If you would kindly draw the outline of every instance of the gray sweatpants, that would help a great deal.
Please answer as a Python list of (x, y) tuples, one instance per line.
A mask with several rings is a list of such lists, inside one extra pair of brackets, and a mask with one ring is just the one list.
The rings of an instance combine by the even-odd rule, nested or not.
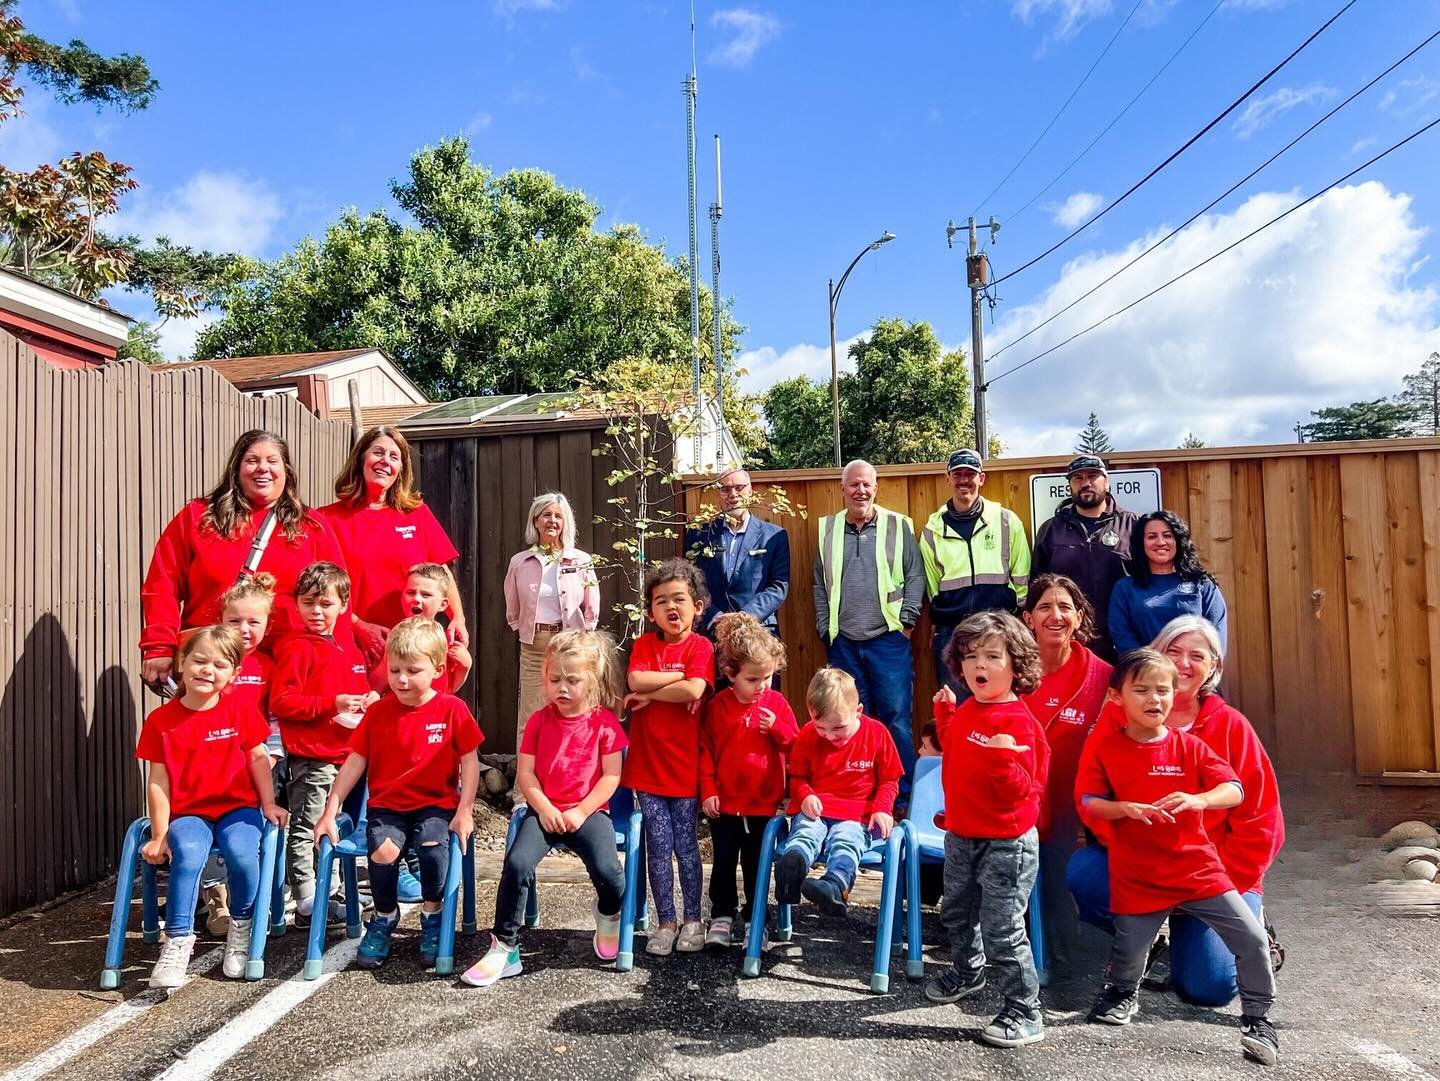
[(1270, 959), (1267, 933), (1237, 891), (1231, 890), (1214, 897), (1184, 902), (1170, 909), (1139, 915), (1114, 915), (1115, 933), (1111, 955), (1109, 982), (1132, 993), (1141, 979), (1150, 948), (1162, 923), (1173, 911), (1199, 918), (1216, 933), (1235, 957), (1237, 985), (1244, 1015), (1266, 1017), (1274, 1001), (1274, 978)]
[(1038, 832), (1033, 828), (1019, 838), (1001, 840), (968, 838), (946, 833), (944, 875), (941, 921), (950, 937), (953, 963), (962, 975), (971, 976), (980, 972), (988, 961), (1000, 971), (1002, 992), (1007, 1010), (1031, 1018), (1039, 1018), (1039, 982), (1028, 939), (1025, 916), (1038, 867)]
[(315, 861), (314, 828), (322, 814), (338, 771), (336, 764), (317, 760), (291, 756), (289, 760), (287, 794), (290, 817), (286, 838), (287, 858), (287, 875), (292, 895), (297, 903), (315, 895)]

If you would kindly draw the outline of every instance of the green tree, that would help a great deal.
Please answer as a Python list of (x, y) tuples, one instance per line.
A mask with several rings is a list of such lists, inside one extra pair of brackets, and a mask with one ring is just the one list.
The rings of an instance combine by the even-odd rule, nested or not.
[(1432, 352), (1416, 372), (1404, 377), (1405, 388), (1395, 400), (1411, 410), (1415, 418), (1410, 433), (1419, 436), (1440, 436), (1440, 352)]
[(1198, 449), (1206, 447), (1207, 443), (1192, 432), (1188, 432), (1179, 445), (1179, 449)]
[(1415, 421), (1414, 411), (1406, 404), (1381, 398), (1370, 401), (1359, 401), (1343, 406), (1327, 407), (1312, 411), (1313, 421), (1299, 427), (1304, 441), (1342, 441), (1395, 438), (1408, 435)]
[(117, 350), (117, 360), (137, 360), (150, 365), (165, 364), (165, 358), (159, 344), (159, 329), (146, 321), (138, 321), (130, 325), (127, 341)]
[(1107, 433), (1099, 423), (1096, 413), (1090, 412), (1086, 427), (1079, 434), (1074, 448), (1077, 453), (1085, 453), (1097, 455), (1112, 452), (1115, 448)]
[(762, 407), (768, 430), (767, 445), (761, 457), (765, 468), (784, 469), (808, 468), (833, 463), (833, 447), (831, 401), (828, 387), (800, 375), (773, 385), (763, 396)]

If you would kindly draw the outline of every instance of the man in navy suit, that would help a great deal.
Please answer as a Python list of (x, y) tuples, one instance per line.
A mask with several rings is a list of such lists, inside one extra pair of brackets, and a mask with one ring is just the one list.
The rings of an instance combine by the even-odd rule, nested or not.
[(753, 501), (751, 479), (744, 469), (735, 469), (719, 476), (721, 516), (704, 527), (687, 531), (685, 550), (705, 578), (711, 601), (702, 612), (701, 631), (709, 635), (714, 619), (727, 612), (748, 612), (778, 636), (777, 612), (788, 592), (790, 576), (789, 540), (785, 529), (750, 515), (748, 508)]

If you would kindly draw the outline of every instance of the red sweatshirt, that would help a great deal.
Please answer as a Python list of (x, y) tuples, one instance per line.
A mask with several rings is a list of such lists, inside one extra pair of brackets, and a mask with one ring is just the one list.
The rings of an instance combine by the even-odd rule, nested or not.
[(342, 764), (347, 754), (351, 731), (335, 721), (335, 698), (341, 694), (365, 695), (369, 689), (365, 660), (353, 642), (312, 633), (304, 633), (287, 637), (278, 647), (269, 707), (279, 721), (283, 743), (289, 756)]
[(790, 752), (790, 814), (797, 813), (806, 796), (815, 795), (822, 801), (822, 818), (865, 822), (876, 812), (892, 813), (903, 770), (893, 738), (881, 722), (862, 714), (858, 731), (843, 745), (837, 746), (821, 736), (812, 723), (807, 723), (800, 731)]
[[(175, 652), (180, 629), (215, 624), (221, 620), (220, 596), (234, 584), (268, 508), (258, 508), (251, 513), (250, 523), (232, 540), (199, 525), (208, 503), (202, 499), (190, 501), (168, 525), (156, 545), (140, 594), (144, 625), (139, 644), (145, 658), (167, 656)], [(277, 526), (257, 568), (276, 576), (275, 606), (270, 619), (267, 646), (299, 627), (293, 595), (295, 583), (301, 572), (314, 561), (329, 561), (345, 567), (345, 558), (333, 533), (321, 518), (310, 516), (292, 543)]]
[(1080, 644), (1072, 644), (1070, 658), (1058, 671), (1045, 677), (1034, 692), (1021, 698), (1044, 730), (1051, 756), (1041, 821), (1041, 840), (1047, 840), (1055, 829), (1067, 830), (1072, 838), (1079, 832), (1074, 799), (1075, 778), (1084, 744), (1103, 708), (1112, 667)]
[(268, 717), (269, 685), (272, 677), (273, 663), (270, 658), (257, 651), (245, 656), (240, 669), (229, 690), (229, 696), (255, 709), (263, 716)]
[[(948, 832), (967, 838), (1016, 839), (1038, 824), (1051, 756), (1042, 728), (1020, 700), (986, 705), (973, 698), (957, 706), (936, 702), (937, 731), (942, 747), (942, 782), (945, 795), (945, 827)], [(985, 746), (990, 735), (1008, 732), (1025, 751)]]
[(391, 628), (403, 618), (401, 599), (409, 568), (424, 561), (448, 565), (459, 556), (454, 545), (425, 503), (406, 513), (387, 507), (372, 509), (363, 501), (358, 505), (332, 503), (317, 512), (327, 519), (350, 563), (352, 582), (352, 611), (363, 621)]
[[(772, 816), (784, 802), (786, 790), (786, 754), (798, 736), (797, 721), (785, 697), (768, 687), (754, 703), (745, 706), (738, 701), (732, 688), (726, 688), (707, 703), (701, 728), (700, 792), (702, 800), (719, 796), (721, 815)], [(753, 719), (757, 709), (771, 710), (776, 719), (768, 732), (760, 731)]]

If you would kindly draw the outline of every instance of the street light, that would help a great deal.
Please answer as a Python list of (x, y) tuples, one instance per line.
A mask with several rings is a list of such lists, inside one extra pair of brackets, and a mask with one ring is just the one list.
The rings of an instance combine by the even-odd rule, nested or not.
[(885, 230), (879, 238), (865, 247), (848, 266), (836, 285), (833, 279), (828, 282), (831, 373), (832, 421), (835, 463), (838, 468), (842, 465), (838, 381), (838, 370), (836, 348), (836, 309), (840, 295), (851, 272), (864, 255), (895, 239), (895, 234)]

